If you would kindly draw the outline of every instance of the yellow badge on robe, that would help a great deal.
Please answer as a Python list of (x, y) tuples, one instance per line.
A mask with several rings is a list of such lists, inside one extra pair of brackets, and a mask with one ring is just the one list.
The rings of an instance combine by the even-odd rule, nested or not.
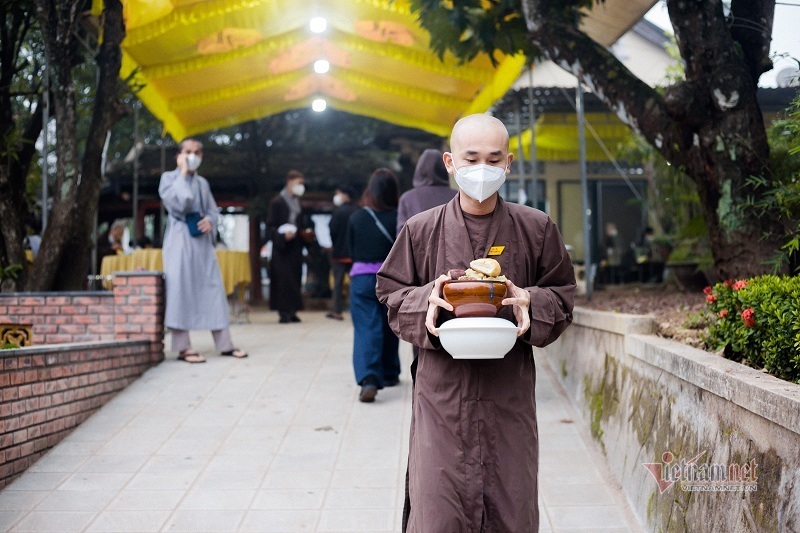
[(497, 256), (501, 255), (505, 247), (504, 245), (495, 245), (490, 248), (488, 254), (486, 255), (491, 256)]

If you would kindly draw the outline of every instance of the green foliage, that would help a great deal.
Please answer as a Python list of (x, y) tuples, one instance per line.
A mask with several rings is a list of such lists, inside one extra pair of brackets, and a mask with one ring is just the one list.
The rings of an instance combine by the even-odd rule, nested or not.
[(22, 270), (22, 265), (18, 264), (11, 264), (5, 267), (0, 264), (0, 281), (8, 279), (16, 279), (19, 274)]
[(0, 350), (17, 349), (21, 348), (20, 347), (20, 346), (14, 343), (6, 343), (1, 346), (0, 345)]
[(776, 272), (787, 265), (792, 273), (800, 273), (800, 160), (797, 156), (800, 151), (800, 95), (798, 95), (790, 107), (786, 118), (775, 122), (767, 132), (771, 151), (770, 160), (773, 178), (769, 179), (759, 176), (751, 176), (747, 181), (747, 187), (754, 192), (761, 192), (757, 199), (754, 194), (746, 198), (743, 209), (760, 217), (765, 217), (777, 222), (777, 231), (781, 232), (780, 237), (784, 244), (776, 253), (770, 262)]
[(704, 210), (694, 181), (678, 165), (672, 165), (650, 144), (641, 135), (633, 134), (628, 141), (619, 147), (618, 158), (644, 165), (648, 179), (648, 210), (654, 219), (652, 225), (659, 227), (664, 234), (676, 238), (684, 233), (684, 226), (703, 216)]
[(713, 266), (713, 258), (710, 249), (707, 225), (703, 216), (695, 215), (682, 224), (673, 235), (673, 247), (667, 261), (668, 264), (685, 263), (698, 263), (698, 268), (703, 269)]
[[(487, 53), (495, 66), (498, 61), (496, 55), (497, 51), (507, 54), (522, 53), (530, 59), (541, 56), (541, 52), (530, 42), (520, 0), (468, 0), (458, 1), (424, 0), (410, 0), (412, 12), (416, 13), (422, 27), (430, 33), (431, 38), (430, 47), (442, 58), (448, 50), (463, 62), (468, 62), (481, 53)], [(566, 2), (562, 11), (567, 11), (569, 5), (586, 4), (591, 5), (591, 0)]]
[(722, 350), (727, 359), (742, 360), (753, 367), (762, 368), (780, 378), (800, 383), (800, 292), (800, 277), (766, 275), (746, 280), (728, 280), (705, 289), (710, 324), (705, 341), (709, 350)]

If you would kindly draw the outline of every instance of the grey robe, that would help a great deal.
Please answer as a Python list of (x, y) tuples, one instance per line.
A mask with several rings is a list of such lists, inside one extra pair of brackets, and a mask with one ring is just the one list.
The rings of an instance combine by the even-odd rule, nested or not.
[[(221, 273), (214, 249), (214, 244), (219, 211), (206, 179), (196, 174), (188, 180), (180, 176), (180, 171), (176, 169), (163, 173), (159, 187), (159, 194), (169, 215), (162, 249), (166, 294), (165, 325), (170, 328), (185, 330), (220, 330), (229, 327), (229, 311)], [(209, 233), (196, 237), (192, 237), (183, 216), (190, 212), (202, 212), (199, 191), (201, 191), (205, 217), (210, 217), (214, 229)]]
[[(421, 348), (417, 362), (410, 439), (407, 506), (403, 529), (413, 533), (486, 532), (528, 533), (538, 530), (537, 474), (538, 468), (538, 442), (535, 399), (535, 372), (531, 346), (544, 346), (555, 340), (571, 322), (575, 284), (573, 268), (555, 223), (541, 211), (499, 200), (488, 230), (488, 246), (505, 246), (500, 255), (495, 255), (508, 279), (531, 293), (531, 328), (502, 360), (455, 360), (441, 348), (438, 338), (428, 335), (424, 322), (434, 279), (452, 268), (465, 268), (474, 259), (458, 196), (448, 203), (409, 219), (378, 275), (377, 295), (389, 308), (389, 323), (398, 336)], [(497, 315), (515, 322), (512, 309), (504, 306)], [(453, 318), (452, 314), (442, 309), (437, 323)]]

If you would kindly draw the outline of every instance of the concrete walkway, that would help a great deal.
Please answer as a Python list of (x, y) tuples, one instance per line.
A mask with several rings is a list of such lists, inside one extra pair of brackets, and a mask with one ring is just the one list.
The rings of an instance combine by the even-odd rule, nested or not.
[[(209, 332), (193, 333), (194, 346), (209, 358), (206, 364), (192, 365), (175, 360), (175, 354), (131, 385), (0, 493), (0, 531), (19, 532), (367, 532), (400, 531), (410, 411), (409, 345), (400, 345), (405, 373), (400, 386), (380, 391), (375, 404), (359, 404), (351, 366), (352, 327), (349, 318), (342, 322), (326, 319), (323, 312), (305, 312), (300, 324), (278, 325), (276, 314), (252, 313), (252, 324), (232, 326), (235, 343), (251, 353), (244, 361), (215, 355)], [(539, 361), (537, 390), (541, 447), (540, 482), (541, 531), (641, 532), (620, 492), (611, 482), (603, 460), (587, 437), (553, 373), (543, 361)]]

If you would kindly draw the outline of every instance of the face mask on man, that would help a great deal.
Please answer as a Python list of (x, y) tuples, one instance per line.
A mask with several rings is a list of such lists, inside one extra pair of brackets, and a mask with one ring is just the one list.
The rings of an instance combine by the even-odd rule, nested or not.
[(305, 192), (305, 186), (302, 184), (297, 184), (292, 187), (290, 191), (294, 196), (299, 197), (303, 196)]
[(483, 202), (493, 194), (498, 191), (501, 185), (505, 182), (506, 174), (505, 168), (481, 164), (457, 168), (455, 175), (455, 180), (462, 191), (468, 196), (479, 202)]
[(202, 162), (202, 158), (196, 154), (188, 154), (186, 158), (187, 167), (189, 171), (193, 172), (197, 170)]
[(340, 206), (344, 204), (344, 197), (340, 194), (335, 194), (333, 198), (333, 202), (336, 207)]

